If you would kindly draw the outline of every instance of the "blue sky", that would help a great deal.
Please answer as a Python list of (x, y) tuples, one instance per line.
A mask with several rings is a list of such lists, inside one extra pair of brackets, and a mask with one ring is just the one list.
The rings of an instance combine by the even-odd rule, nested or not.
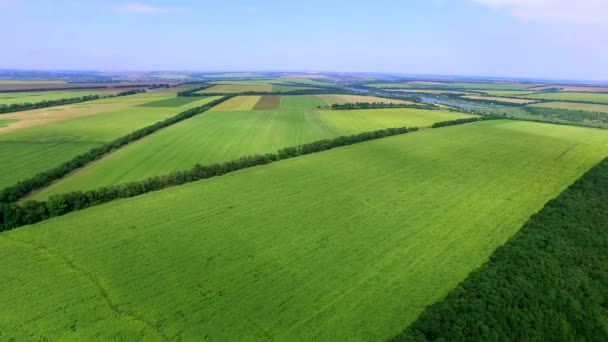
[(430, 74), (500, 76), (608, 80), (608, 0), (462, 0), (288, 1), (237, 0), (233, 1), (174, 1), (144, 0), (138, 1), (0, 0), (0, 30), (3, 34), (3, 50), (0, 54), (0, 68), (139, 70), (276, 70), (388, 72)]

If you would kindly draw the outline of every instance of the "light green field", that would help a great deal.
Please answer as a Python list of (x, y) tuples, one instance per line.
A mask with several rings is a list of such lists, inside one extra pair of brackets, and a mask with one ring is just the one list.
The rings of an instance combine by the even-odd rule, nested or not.
[(77, 155), (127, 134), (138, 128), (144, 127), (188, 109), (210, 101), (210, 98), (203, 98), (180, 107), (161, 108), (143, 107), (134, 107), (86, 116), (2, 134), (0, 134), (0, 159), (2, 163), (0, 170), (0, 189), (14, 184), (20, 180), (26, 179), (38, 173), (59, 165)]
[(530, 85), (511, 83), (478, 83), (456, 82), (449, 83), (444, 83), (423, 84), (413, 83), (386, 83), (366, 84), (366, 86), (377, 88), (409, 89), (413, 88), (452, 89), (489, 90), (524, 90)]
[(4, 103), (6, 105), (20, 103), (31, 103), (68, 98), (80, 97), (88, 95), (107, 95), (112, 94), (112, 92), (95, 90), (64, 90), (62, 91), (49, 91), (27, 92), (16, 92), (0, 93), (0, 105)]
[(477, 123), (427, 130), (350, 146), (279, 162), (100, 206), (0, 234), (0, 256), (3, 276), (0, 280), (0, 330), (2, 339), (82, 340), (197, 340), (203, 337), (212, 340), (385, 340), (405, 328), (430, 304), (442, 298), (512, 236), (531, 215), (608, 153), (607, 131), (512, 121), (486, 121)]
[(536, 93), (538, 92), (536, 91), (520, 91), (500, 90), (484, 90), (483, 92), (487, 94), (492, 96), (513, 97), (519, 97), (529, 95)]
[(585, 103), (561, 102), (545, 102), (532, 105), (530, 106), (538, 107), (559, 109), (588, 111), (593, 112), (608, 113), (608, 105), (595, 104)]
[(325, 106), (325, 102), (315, 96), (282, 96), (279, 109), (270, 111), (260, 110), (237, 111), (213, 110), (180, 123), (130, 145), (78, 171), (35, 194), (31, 198), (42, 199), (52, 194), (119, 184), (192, 168), (196, 163), (207, 164), (235, 159), (241, 156), (274, 152), (280, 148), (296, 145), (322, 139), (391, 127), (420, 127), (429, 126), (436, 122), (456, 119), (469, 116), (458, 113), (412, 109), (341, 110), (343, 111), (317, 110), (317, 106)]
[(6, 127), (10, 125), (12, 123), (16, 121), (17, 120), (11, 119), (0, 119), (0, 127)]
[(548, 100), (563, 101), (596, 102), (594, 103), (608, 104), (608, 94), (600, 93), (571, 92), (556, 92), (552, 93), (540, 93), (524, 96), (527, 98)]
[(258, 80), (254, 80), (232, 81), (215, 81), (210, 83), (224, 85), (232, 84), (233, 85), (278, 85), (286, 83), (296, 83), (309, 85), (326, 86), (333, 86), (333, 84), (331, 83), (310, 79), (304, 78), (294, 78), (287, 77), (283, 78), (266, 79)]

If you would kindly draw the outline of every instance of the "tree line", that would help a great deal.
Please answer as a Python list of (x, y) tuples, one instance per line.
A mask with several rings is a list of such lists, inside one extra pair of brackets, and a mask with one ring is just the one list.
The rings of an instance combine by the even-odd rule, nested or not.
[(73, 192), (52, 196), (46, 201), (26, 201), (22, 204), (12, 203), (0, 203), (0, 231), (13, 229), (17, 227), (42, 221), (46, 219), (107, 202), (117, 199), (131, 197), (173, 186), (179, 185), (199, 180), (223, 175), (230, 172), (308, 154), (329, 150), (334, 148), (406, 133), (419, 130), (415, 128), (399, 127), (401, 128), (391, 128), (322, 140), (281, 149), (276, 152), (262, 155), (245, 156), (236, 160), (205, 166), (198, 164), (188, 171), (175, 172), (161, 176), (152, 177), (142, 181), (109, 187), (104, 187), (94, 190)]
[(45, 171), (5, 189), (0, 192), (0, 203), (10, 203), (15, 202), (31, 192), (41, 188), (77, 169), (125, 145), (140, 139), (161, 129), (169, 126), (203, 112), (220, 103), (232, 97), (228, 96), (200, 106), (189, 109), (174, 116), (146, 127), (134, 131), (128, 134), (102, 146), (95, 148), (68, 161), (52, 169)]
[(437, 109), (438, 107), (432, 104), (418, 104), (396, 103), (374, 102), (358, 102), (354, 103), (333, 104), (329, 107), (333, 110), (346, 110), (369, 109), (374, 109), (397, 108), (406, 108), (427, 109), (431, 110), (433, 109)]
[(449, 126), (463, 124), (478, 121), (496, 119), (502, 118), (504, 117), (485, 116), (483, 117), (475, 117), (458, 119), (439, 122), (434, 123), (431, 127), (434, 128), (444, 127)]
[(79, 97), (57, 99), (53, 100), (45, 100), (37, 102), (29, 103), (31, 102), (8, 104), (0, 104), (0, 114), (5, 113), (28, 110), (48, 107), (62, 105), (77, 103), (88, 101), (95, 100), (102, 98), (108, 98), (122, 96), (131, 95), (147, 91), (144, 89), (136, 89), (120, 92), (114, 95), (108, 95), (104, 96), (98, 95), (87, 95)]
[(556, 198), (548, 202), (542, 210), (530, 218), (520, 231), (505, 245), (498, 248), (487, 263), (472, 273), (443, 300), (428, 307), (419, 318), (406, 330), (392, 340), (397, 341), (572, 341), (608, 341), (607, 311), (608, 307), (608, 204), (608, 159), (604, 159)]

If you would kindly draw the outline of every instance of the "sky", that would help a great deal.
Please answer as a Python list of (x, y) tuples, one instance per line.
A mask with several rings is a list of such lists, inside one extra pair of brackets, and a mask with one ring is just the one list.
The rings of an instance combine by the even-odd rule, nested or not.
[(608, 80), (608, 0), (325, 0), (289, 1), (284, 0), (184, 1), (139, 0), (133, 1), (99, 0), (84, 1), (68, 0), (0, 0), (0, 31), (2, 35), (1, 69), (113, 70), (264, 71), (331, 71), (493, 76), (590, 80)]

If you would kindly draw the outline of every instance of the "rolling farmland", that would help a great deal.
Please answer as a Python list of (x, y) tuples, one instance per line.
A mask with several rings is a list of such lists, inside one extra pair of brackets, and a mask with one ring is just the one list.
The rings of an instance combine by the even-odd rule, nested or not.
[(533, 94), (525, 96), (526, 98), (547, 100), (562, 101), (587, 102), (604, 104), (608, 104), (608, 94), (598, 93), (571, 92), (554, 92), (552, 93), (541, 93)]
[(317, 109), (327, 103), (319, 96), (281, 96), (280, 108), (266, 110), (258, 109), (246, 110), (226, 111), (226, 107), (233, 108), (251, 107), (254, 100), (261, 101), (266, 97), (239, 97), (231, 99), (208, 112), (170, 127), (126, 147), (82, 169), (35, 194), (32, 198), (42, 199), (52, 194), (76, 190), (93, 189), (101, 186), (114, 185), (192, 168), (195, 164), (210, 164), (233, 159), (246, 155), (274, 152), (281, 148), (333, 137), (392, 127), (426, 127), (438, 122), (471, 116), (466, 114), (406, 108), (332, 111)]
[[(155, 96), (139, 97), (135, 94), (131, 100), (129, 97), (98, 100), (104, 110), (87, 108), (86, 106), (98, 106), (89, 102), (85, 104), (69, 106), (64, 110), (70, 114), (59, 111), (53, 111), (54, 107), (41, 110), (29, 111), (3, 115), (2, 117), (26, 121), (32, 119), (29, 126), (20, 125), (23, 121), (16, 121), (0, 129), (0, 159), (5, 161), (0, 171), (0, 188), (6, 187), (57, 165), (75, 156), (133, 131), (174, 115), (184, 110), (201, 104), (211, 100), (211, 98), (202, 98), (181, 107), (136, 107), (135, 104), (141, 104), (144, 99), (157, 99), (168, 96), (160, 94)], [(55, 115), (63, 116), (59, 121), (47, 118)], [(133, 98), (140, 100), (133, 103)]]
[(503, 97), (487, 96), (469, 95), (465, 95), (467, 96), (463, 96), (463, 98), (475, 100), (494, 101), (500, 102), (504, 102), (516, 104), (528, 104), (537, 102), (537, 100), (528, 99), (514, 98)]
[(99, 90), (69, 90), (67, 91), (50, 91), (28, 92), (18, 92), (0, 93), (0, 105), (7, 105), (27, 102), (31, 103), (69, 98), (82, 97), (88, 95), (108, 95), (114, 92)]
[[(65, 339), (195, 339), (205, 335), (211, 339), (255, 339), (376, 340), (390, 338), (414, 321), (426, 306), (442, 298), (519, 229), (533, 213), (608, 154), (608, 133), (600, 130), (522, 122), (493, 120), (420, 132), (373, 141), (288, 160), (84, 210), (0, 235), (0, 250), (5, 278), (0, 282), (0, 329), (7, 337)], [(295, 105), (288, 96), (285, 105)]]
[(583, 103), (563, 102), (545, 102), (541, 103), (535, 104), (531, 106), (538, 107), (559, 109), (574, 110), (578, 110), (594, 112), (608, 113), (608, 105), (596, 104)]

